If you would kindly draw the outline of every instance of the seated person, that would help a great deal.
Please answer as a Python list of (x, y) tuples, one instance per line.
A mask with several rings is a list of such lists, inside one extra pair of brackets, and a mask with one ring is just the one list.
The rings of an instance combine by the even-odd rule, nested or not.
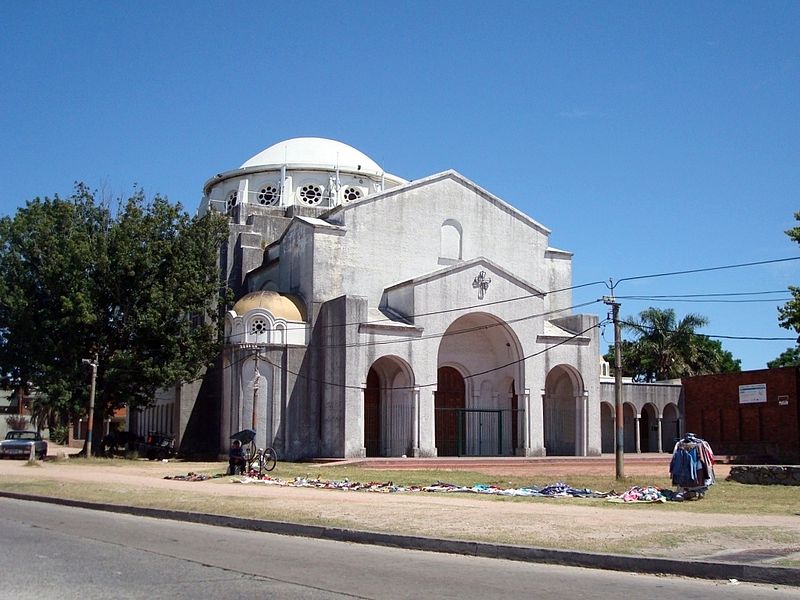
[(234, 441), (229, 451), (229, 474), (243, 473), (245, 471), (246, 463), (244, 451), (239, 440), (234, 440)]

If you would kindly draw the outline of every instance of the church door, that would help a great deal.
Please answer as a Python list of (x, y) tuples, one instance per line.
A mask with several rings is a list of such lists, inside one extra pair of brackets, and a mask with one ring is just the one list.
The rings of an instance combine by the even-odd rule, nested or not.
[(465, 384), (464, 379), (458, 371), (451, 367), (442, 367), (438, 369), (437, 388), (435, 395), (435, 440), (438, 456), (458, 456), (464, 451), (466, 430), (463, 410), (465, 406)]
[(371, 368), (368, 374), (367, 383), (364, 400), (364, 443), (367, 457), (377, 456), (381, 456), (380, 443), (380, 384), (379, 377), (375, 369)]

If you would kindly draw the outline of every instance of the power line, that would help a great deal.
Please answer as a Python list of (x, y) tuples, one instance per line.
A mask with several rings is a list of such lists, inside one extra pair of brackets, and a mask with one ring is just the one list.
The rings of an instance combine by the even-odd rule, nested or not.
[[(648, 298), (694, 298), (717, 297), (753, 296), (758, 295), (765, 295), (782, 293), (786, 293), (787, 289), (782, 289), (780, 290), (775, 290), (748, 292), (705, 293), (683, 294), (650, 295)], [(644, 296), (616, 296), (620, 298), (638, 299)]]
[(625, 299), (635, 301), (645, 301), (659, 303), (673, 302), (690, 303), (696, 303), (698, 304), (705, 303), (733, 304), (786, 302), (792, 300), (792, 298), (749, 299), (697, 299), (677, 297), (661, 296), (616, 296), (617, 299)]
[[(759, 341), (796, 341), (797, 337), (772, 337), (750, 336), (735, 336), (699, 333), (694, 332), (692, 335), (709, 338), (720, 339), (742, 340)], [(657, 327), (642, 324), (629, 321), (620, 321), (620, 324), (629, 328), (641, 330), (644, 329), (654, 331), (658, 329)], [(667, 333), (676, 333), (677, 330), (663, 330)]]
[[(572, 335), (566, 339), (524, 357), (487, 370), (465, 376), (465, 379), (471, 378), (497, 371), (518, 364), (545, 353), (555, 348), (568, 343), (582, 336), (595, 328), (599, 327), (601, 323), (597, 323), (578, 333)], [(268, 357), (261, 356), (267, 363), (276, 368), (284, 371), (301, 379), (327, 386), (345, 389), (363, 390), (363, 386), (356, 386), (336, 383), (308, 376), (273, 363)], [(411, 390), (419, 388), (425, 388), (438, 386), (438, 381), (435, 382), (410, 386), (398, 386), (391, 388), (394, 390)]]
[(612, 290), (620, 283), (624, 281), (629, 281), (687, 274), (716, 271), (721, 270), (740, 268), (800, 260), (800, 256), (784, 258), (735, 264), (719, 266), (678, 271), (660, 273), (645, 275), (626, 277), (619, 279), (607, 287)]
[[(410, 325), (409, 321), (420, 317), (431, 316), (453, 312), (472, 310), (523, 300), (535, 298), (543, 298), (550, 295), (597, 285), (605, 284), (605, 281), (594, 281), (577, 285), (546, 291), (493, 301), (467, 305), (450, 308), (407, 315), (397, 314), (400, 319), (403, 319), (402, 323)], [(386, 318), (373, 320), (317, 325), (317, 327), (326, 328), (341, 327), (355, 325), (367, 325), (398, 321), (387, 316)], [(298, 330), (302, 328), (289, 326), (286, 331)]]
[[(549, 316), (596, 304), (598, 300), (594, 300), (583, 303), (549, 311), (528, 315), (514, 319), (501, 320), (456, 330), (446, 330), (442, 332), (416, 336), (405, 336), (384, 340), (373, 340), (362, 342), (328, 344), (322, 343), (312, 345), (318, 348), (346, 348), (369, 347), (413, 342), (452, 336), (509, 325), (527, 320)], [(247, 335), (246, 332), (237, 332), (236, 337)], [(350, 326), (365, 324), (370, 322), (354, 323)], [(338, 327), (345, 327), (343, 324)]]

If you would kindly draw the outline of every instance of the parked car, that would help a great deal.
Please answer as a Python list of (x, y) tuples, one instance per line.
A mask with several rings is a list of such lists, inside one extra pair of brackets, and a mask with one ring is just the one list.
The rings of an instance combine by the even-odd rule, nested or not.
[(0, 441), (0, 458), (21, 458), (26, 459), (30, 457), (31, 446), (33, 446), (35, 456), (40, 459), (44, 459), (47, 454), (47, 442), (43, 439), (38, 431), (21, 431), (15, 430), (7, 432), (5, 440)]
[(150, 431), (147, 436), (144, 442), (138, 444), (137, 450), (140, 457), (145, 457), (151, 460), (160, 459), (167, 459), (176, 455), (176, 451), (174, 446), (175, 436), (170, 434), (161, 433), (161, 432)]

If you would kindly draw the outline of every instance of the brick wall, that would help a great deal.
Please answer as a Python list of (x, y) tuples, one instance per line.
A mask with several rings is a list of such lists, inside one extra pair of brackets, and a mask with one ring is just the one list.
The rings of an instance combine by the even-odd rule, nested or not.
[[(798, 390), (800, 368), (780, 368), (686, 378), (682, 380), (684, 388), (684, 408), (686, 431), (694, 433), (706, 439), (716, 454), (757, 455), (768, 455), (778, 462), (791, 463), (800, 463), (800, 411), (798, 407)], [(740, 404), (739, 385), (766, 384), (766, 402)]]

